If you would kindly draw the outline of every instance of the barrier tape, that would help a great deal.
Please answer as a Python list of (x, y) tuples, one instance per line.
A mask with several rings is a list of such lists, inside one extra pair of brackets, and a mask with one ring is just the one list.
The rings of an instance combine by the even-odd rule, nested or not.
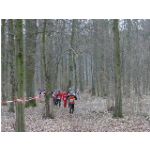
[(42, 100), (40, 96), (36, 96), (34, 97), (29, 97), (29, 99), (25, 98), (27, 99), (20, 98), (22, 99), (15, 99), (12, 101), (8, 101), (2, 100), (2, 102), (0, 102), (4, 105), (7, 105), (9, 103), (15, 102), (13, 103), (18, 102), (25, 102), (29, 101), (34, 100), (42, 102)]

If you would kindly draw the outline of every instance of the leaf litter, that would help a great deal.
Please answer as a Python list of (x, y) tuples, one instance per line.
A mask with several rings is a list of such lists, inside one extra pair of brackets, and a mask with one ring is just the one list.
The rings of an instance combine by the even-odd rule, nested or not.
[[(25, 122), (26, 132), (149, 132), (150, 130), (150, 125), (149, 121), (145, 119), (145, 117), (138, 115), (124, 114), (124, 118), (119, 118), (117, 119), (112, 117), (112, 113), (107, 112), (106, 109), (106, 99), (100, 98), (92, 97), (86, 94), (82, 94), (81, 96), (81, 100), (77, 100), (75, 106), (75, 110), (74, 114), (69, 114), (69, 109), (67, 108), (63, 108), (63, 102), (61, 107), (59, 108), (55, 106), (54, 107), (54, 114), (55, 118), (53, 119), (46, 119), (42, 118), (43, 113), (44, 105), (43, 103), (39, 103), (37, 107), (33, 108), (26, 108), (25, 111)], [(1, 131), (4, 132), (15, 132), (15, 113), (12, 113), (8, 112), (8, 107), (6, 106), (2, 106), (1, 109)]]

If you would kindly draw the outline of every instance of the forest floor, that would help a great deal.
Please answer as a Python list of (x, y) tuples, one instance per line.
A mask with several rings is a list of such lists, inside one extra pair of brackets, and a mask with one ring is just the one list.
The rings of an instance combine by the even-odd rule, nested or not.
[[(86, 94), (82, 94), (81, 99), (76, 101), (74, 114), (69, 114), (69, 112), (68, 108), (63, 108), (63, 105), (59, 108), (55, 106), (54, 108), (54, 112), (55, 118), (53, 119), (46, 119), (42, 118), (42, 117), (44, 110), (44, 103), (38, 103), (38, 106), (34, 108), (26, 108), (25, 111), (25, 116), (26, 132), (150, 132), (150, 121), (147, 121), (145, 117), (143, 116), (138, 115), (124, 114), (124, 117), (119, 119), (113, 118), (112, 117), (112, 113), (108, 113), (106, 110), (106, 99), (101, 98), (91, 97), (90, 96)], [(8, 112), (8, 106), (1, 106), (1, 131), (4, 132), (14, 132), (15, 116), (15, 114), (13, 113)]]

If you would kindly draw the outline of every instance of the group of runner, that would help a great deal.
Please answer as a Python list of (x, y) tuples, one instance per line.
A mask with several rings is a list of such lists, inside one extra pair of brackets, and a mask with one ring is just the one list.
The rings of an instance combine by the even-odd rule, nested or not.
[(62, 91), (60, 90), (52, 92), (52, 96), (54, 105), (58, 106), (57, 105), (59, 106), (57, 107), (60, 107), (62, 102), (63, 102), (64, 106), (63, 104), (64, 108), (68, 107), (69, 109), (69, 113), (73, 113), (74, 111), (75, 100), (77, 100), (77, 96), (78, 98), (77, 94), (74, 93), (76, 92), (71, 91), (65, 92), (67, 91)]
[[(56, 106), (61, 107), (62, 102), (63, 103), (63, 107), (66, 108), (68, 107), (69, 109), (69, 113), (73, 114), (74, 110), (75, 100), (79, 99), (79, 91), (78, 89), (75, 93), (73, 90), (69, 89), (66, 93), (66, 91), (56, 90), (52, 91), (51, 95), (53, 100), (53, 104)], [(44, 90), (39, 90), (39, 96), (41, 97), (42, 94), (45, 94), (45, 90), (43, 89)]]

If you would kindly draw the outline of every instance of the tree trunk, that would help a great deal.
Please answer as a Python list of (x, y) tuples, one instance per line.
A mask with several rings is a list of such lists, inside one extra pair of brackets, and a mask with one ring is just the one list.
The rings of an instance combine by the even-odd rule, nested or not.
[(77, 30), (78, 20), (74, 19), (73, 19), (72, 23), (72, 27), (71, 40), (70, 42), (71, 48), (69, 52), (69, 81), (68, 88), (69, 88), (73, 86), (73, 82), (75, 85), (75, 92), (77, 88), (77, 74), (76, 61), (75, 56), (76, 58), (75, 54), (76, 56), (75, 52), (77, 49), (77, 41), (76, 43)]
[(77, 90), (78, 82), (77, 75), (77, 71), (76, 58), (75, 53), (73, 57), (74, 70), (75, 76), (74, 74), (75, 78), (75, 93)]
[[(36, 20), (27, 20), (25, 21), (26, 25), (26, 45), (25, 43), (26, 47), (26, 73), (25, 71), (26, 75), (26, 95), (29, 99), (29, 97), (34, 97), (35, 87), (34, 77), (35, 71), (35, 58), (36, 42), (36, 37), (37, 33), (36, 35), (37, 29), (36, 24)], [(27, 103), (26, 102), (26, 106), (36, 106), (36, 102), (34, 99), (32, 100)]]
[(95, 78), (95, 72), (96, 68), (94, 64), (92, 63), (94, 63), (93, 60), (92, 55), (91, 58), (91, 64), (92, 78), (92, 89), (91, 93), (92, 91), (92, 96), (96, 95), (96, 91), (95, 86), (96, 85)]
[(131, 31), (132, 23), (130, 19), (127, 19), (127, 37), (126, 35), (127, 41), (127, 51), (126, 66), (126, 73), (125, 73), (127, 77), (126, 86), (126, 92), (125, 92), (127, 97), (130, 97), (131, 93), (130, 95), (131, 88), (130, 90), (131, 84), (131, 53), (132, 55), (131, 50), (131, 42), (132, 40), (131, 35)]
[[(16, 90), (15, 86), (16, 88), (15, 77), (15, 61), (14, 63), (15, 59), (15, 51), (14, 36), (14, 32), (13, 21), (14, 20), (10, 19), (8, 21), (8, 47), (9, 53), (9, 57), (8, 61), (9, 59), (10, 72), (10, 76), (11, 92), (11, 100), (14, 100), (15, 96), (15, 88)], [(14, 103), (12, 103), (14, 102), (10, 103), (9, 110), (10, 112), (14, 112), (15, 111), (14, 108)]]
[(6, 51), (5, 47), (7, 46), (5, 46), (6, 42), (5, 44), (6, 39), (5, 35), (6, 29), (6, 24), (5, 26), (6, 22), (5, 19), (2, 19), (2, 23), (1, 34), (1, 49), (2, 53), (1, 57), (2, 63), (2, 72), (1, 70), (2, 76), (2, 81), (1, 79), (2, 83), (2, 100), (6, 101), (6, 91), (5, 93), (6, 89), (5, 90), (6, 85), (5, 87), (6, 81), (6, 69), (7, 71), (6, 66)]
[(24, 109), (24, 103), (20, 102), (17, 102), (16, 105), (16, 129), (15, 127), (16, 132), (25, 132), (25, 124)]
[(119, 33), (118, 22), (119, 22), (116, 18), (114, 21), (113, 19), (113, 24), (114, 40), (114, 56), (115, 62), (114, 60), (115, 64), (115, 108), (114, 115), (112, 116), (117, 117), (123, 117), (122, 112), (122, 102), (121, 87), (121, 67), (120, 52), (120, 45), (119, 41), (120, 43)]
[(94, 38), (93, 45), (93, 59), (91, 60), (93, 60), (92, 75), (92, 94), (93, 96), (97, 94), (96, 89), (96, 87), (98, 92), (99, 92), (98, 88), (98, 84), (97, 80), (98, 82), (97, 75), (99, 70), (98, 70), (97, 66), (98, 56), (98, 52), (97, 54), (98, 50), (97, 52), (98, 46), (98, 30), (97, 25), (98, 27), (97, 20), (93, 20), (93, 26), (94, 30), (93, 33), (94, 31), (93, 36), (93, 40)]
[(42, 42), (43, 46), (42, 51), (43, 67), (45, 80), (46, 87), (45, 102), (45, 112), (43, 116), (43, 117), (48, 118), (54, 119), (52, 118), (54, 118), (53, 109), (53, 105), (51, 101), (53, 101), (50, 99), (51, 89), (52, 91), (51, 86), (52, 88), (51, 83), (52, 85), (51, 79), (51, 75), (50, 73), (52, 72), (49, 72), (48, 67), (52, 64), (47, 64), (46, 59), (46, 52), (45, 48), (46, 40), (46, 30), (47, 20), (44, 20), (43, 29)]
[[(16, 38), (15, 36), (16, 44), (16, 64), (17, 84), (18, 82), (17, 89), (17, 94), (18, 98), (22, 99), (24, 96), (24, 60), (23, 43), (23, 29), (22, 20), (18, 20), (20, 19), (16, 20)], [(24, 108), (24, 103), (22, 102), (17, 102), (16, 105), (16, 131), (19, 132), (24, 132), (25, 130), (25, 125)]]
[(84, 68), (83, 61), (83, 56), (81, 56), (83, 55), (79, 56), (79, 79), (80, 91), (83, 92), (84, 90), (84, 85), (83, 87), (84, 81), (84, 70), (83, 72)]

